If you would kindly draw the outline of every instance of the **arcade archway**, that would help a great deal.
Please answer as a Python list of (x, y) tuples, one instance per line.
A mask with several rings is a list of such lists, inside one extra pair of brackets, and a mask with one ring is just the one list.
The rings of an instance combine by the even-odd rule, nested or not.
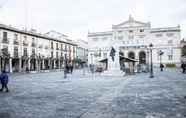
[(135, 53), (133, 52), (129, 52), (128, 55), (129, 58), (134, 59), (135, 59)]
[(142, 64), (146, 64), (146, 53), (144, 51), (140, 51), (139, 54), (139, 63)]

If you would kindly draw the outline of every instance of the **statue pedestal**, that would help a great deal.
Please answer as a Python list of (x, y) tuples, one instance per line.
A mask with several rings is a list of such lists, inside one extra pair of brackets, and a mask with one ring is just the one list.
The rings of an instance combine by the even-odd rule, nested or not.
[(116, 48), (115, 57), (114, 55), (114, 60), (112, 60), (112, 59), (109, 55), (108, 62), (108, 70), (106, 71), (104, 71), (103, 75), (108, 76), (123, 76), (126, 74), (124, 72), (120, 70), (120, 66), (119, 55), (119, 48)]

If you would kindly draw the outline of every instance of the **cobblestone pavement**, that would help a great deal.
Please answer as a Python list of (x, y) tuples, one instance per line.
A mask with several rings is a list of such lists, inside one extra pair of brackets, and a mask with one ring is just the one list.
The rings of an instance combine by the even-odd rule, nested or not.
[(183, 97), (186, 96), (186, 74), (182, 74), (179, 70), (169, 69), (163, 72), (155, 71), (155, 78), (149, 78), (149, 73), (144, 73), (136, 74), (131, 76), (119, 77), (106, 77), (98, 73), (93, 75), (89, 73), (85, 72), (85, 73), (81, 70), (76, 70), (73, 75), (68, 75), (68, 78), (64, 79), (63, 76), (63, 72), (40, 73), (32, 74), (22, 74), (11, 75), (9, 84), (10, 92), (8, 93), (0, 92), (0, 118), (186, 118), (186, 98)]

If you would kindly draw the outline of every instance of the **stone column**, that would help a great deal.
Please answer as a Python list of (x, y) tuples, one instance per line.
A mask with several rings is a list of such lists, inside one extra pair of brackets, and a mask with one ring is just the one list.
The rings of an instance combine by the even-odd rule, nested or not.
[(9, 72), (12, 73), (12, 58), (10, 58), (9, 61)]
[(42, 68), (44, 71), (45, 67), (44, 58), (42, 61)]
[(19, 72), (23, 71), (22, 70), (22, 67), (21, 69), (22, 66), (21, 67), (22, 62), (22, 59), (20, 57), (19, 62)]
[(61, 69), (61, 60), (59, 60), (59, 69)]
[(49, 66), (49, 71), (51, 68), (51, 60), (49, 58), (47, 66)]
[(35, 59), (36, 61), (35, 62), (36, 66), (35, 64), (36, 68), (36, 71), (39, 71), (38, 61), (39, 60)]
[(54, 70), (56, 67), (56, 62), (55, 64), (56, 60), (53, 61), (54, 66)]
[(31, 68), (30, 57), (28, 60), (28, 68), (30, 72)]

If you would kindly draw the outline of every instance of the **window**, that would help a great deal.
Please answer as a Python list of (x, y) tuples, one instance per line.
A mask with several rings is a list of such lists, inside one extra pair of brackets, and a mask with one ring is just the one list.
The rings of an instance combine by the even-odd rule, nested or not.
[(32, 55), (35, 55), (35, 49), (32, 49)]
[(36, 46), (35, 39), (36, 38), (32, 38), (32, 47), (35, 47)]
[(107, 37), (104, 37), (103, 40), (107, 40)]
[(3, 32), (3, 40), (7, 40), (7, 32)]
[(144, 32), (144, 29), (140, 29), (140, 32)]
[(19, 43), (18, 40), (18, 34), (14, 34), (14, 44), (18, 44)]
[(18, 47), (14, 47), (14, 57), (18, 57)]
[(107, 53), (103, 53), (104, 58), (107, 58)]
[(129, 30), (129, 33), (133, 33), (133, 30)]
[(162, 37), (164, 35), (160, 34), (157, 34), (154, 36), (158, 37)]
[(58, 43), (56, 43), (56, 50), (60, 49), (58, 47)]
[(18, 40), (18, 34), (14, 34), (14, 39), (17, 40)]
[(169, 38), (170, 37), (174, 36), (174, 33), (168, 33), (166, 34)]
[(65, 51), (67, 51), (67, 45), (65, 43)]
[(51, 49), (53, 49), (53, 42), (51, 42)]
[(133, 35), (129, 35), (128, 38), (129, 39), (134, 39), (134, 36)]
[(75, 47), (73, 47), (73, 51), (75, 54)]
[(63, 49), (63, 44), (61, 44), (61, 52)]
[(168, 55), (168, 60), (172, 60), (173, 59), (173, 55)]
[(28, 56), (27, 53), (27, 48), (24, 48), (23, 53), (24, 56)]
[(58, 58), (58, 52), (56, 52), (56, 58)]
[(139, 38), (144, 38), (146, 36), (144, 35), (139, 35)]
[(168, 40), (168, 44), (173, 44), (173, 40)]
[(93, 38), (93, 41), (97, 41), (99, 39), (97, 38)]
[(27, 38), (28, 37), (24, 36), (23, 44), (24, 46), (28, 46)]
[(51, 52), (51, 57), (53, 57), (53, 52)]
[(137, 45), (139, 42), (139, 40), (136, 40)]
[(122, 33), (121, 29), (119, 32), (118, 30), (118, 33)]
[(118, 38), (119, 40), (123, 40), (123, 36), (119, 36)]

